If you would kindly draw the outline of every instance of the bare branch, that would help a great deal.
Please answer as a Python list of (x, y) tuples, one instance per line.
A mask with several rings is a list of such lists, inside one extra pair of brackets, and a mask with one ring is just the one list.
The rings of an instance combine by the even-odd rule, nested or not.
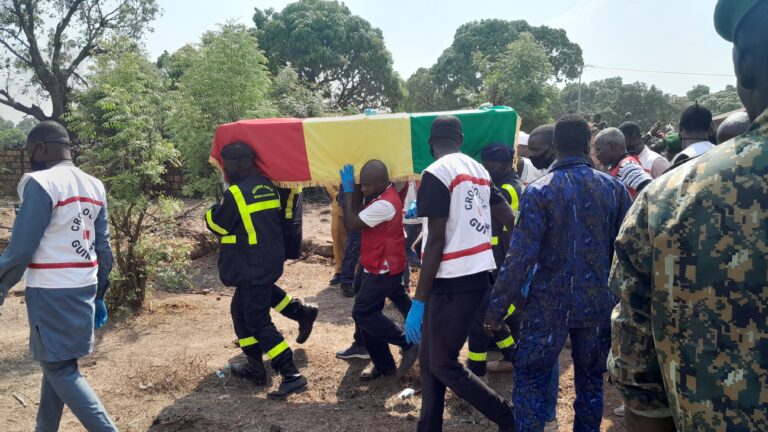
[(42, 109), (38, 106), (33, 104), (32, 106), (25, 105), (17, 101), (10, 95), (8, 91), (4, 89), (0, 89), (0, 104), (6, 105), (16, 110), (32, 116), (39, 120), (43, 120), (47, 119), (47, 117)]
[[(73, 16), (84, 0), (74, 0), (63, 19), (57, 25), (53, 41), (53, 50), (51, 63), (53, 68), (58, 69), (59, 67), (62, 43), (62, 37), (65, 30), (68, 26)], [(58, 70), (53, 71), (57, 73)]]

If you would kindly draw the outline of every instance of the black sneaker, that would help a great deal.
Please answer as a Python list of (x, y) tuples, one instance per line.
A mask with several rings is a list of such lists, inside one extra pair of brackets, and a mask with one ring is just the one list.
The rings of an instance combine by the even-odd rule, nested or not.
[(340, 359), (357, 359), (370, 360), (370, 356), (365, 348), (361, 345), (353, 343), (350, 347), (344, 350), (336, 352), (336, 357)]
[(267, 394), (268, 398), (275, 400), (282, 400), (293, 394), (300, 393), (306, 391), (308, 387), (308, 383), (305, 377), (301, 375), (296, 375), (298, 376), (285, 377), (276, 391), (270, 392)]
[(233, 376), (252, 381), (256, 386), (264, 386), (267, 381), (267, 373), (262, 359), (257, 359), (249, 357), (247, 363), (235, 363), (230, 365), (230, 369)]
[(378, 369), (374, 366), (369, 370), (364, 372), (360, 375), (359, 379), (361, 382), (365, 382), (374, 380), (388, 376), (395, 375), (396, 369), (387, 370), (383, 371)]
[(306, 342), (310, 336), (312, 332), (314, 323), (318, 315), (319, 311), (317, 306), (313, 305), (305, 305), (305, 313), (303, 317), (298, 321), (299, 325), (299, 330), (298, 335), (296, 341), (298, 344), (302, 344)]
[(402, 353), (401, 363), (397, 371), (400, 378), (404, 377), (413, 366), (418, 358), (419, 350), (419, 344), (414, 344), (409, 347), (405, 348)]
[(329, 282), (329, 285), (333, 286), (338, 285), (339, 285), (341, 281), (341, 277), (340, 273), (335, 273), (334, 275)]
[(344, 297), (350, 298), (355, 296), (355, 294), (353, 284), (342, 283), (341, 286), (342, 293)]

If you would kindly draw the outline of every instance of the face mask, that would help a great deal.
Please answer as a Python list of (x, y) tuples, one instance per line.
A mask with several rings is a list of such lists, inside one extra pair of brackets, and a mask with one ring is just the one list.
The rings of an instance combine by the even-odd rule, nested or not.
[(549, 167), (552, 161), (548, 151), (545, 155), (537, 156), (533, 156), (529, 155), (529, 158), (533, 164), (537, 169), (545, 169)]

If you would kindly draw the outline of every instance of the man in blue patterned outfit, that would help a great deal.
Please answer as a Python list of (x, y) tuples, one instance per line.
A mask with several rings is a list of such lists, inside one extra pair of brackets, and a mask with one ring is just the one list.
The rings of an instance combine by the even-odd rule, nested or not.
[[(554, 134), (554, 143), (557, 160), (552, 166), (549, 173), (529, 185), (522, 197), (519, 222), (513, 233), (509, 252), (490, 297), (486, 323), (491, 330), (499, 327), (509, 304), (515, 304), (526, 314), (515, 359), (515, 385), (513, 398), (517, 431), (543, 431), (546, 416), (545, 401), (552, 369), (568, 335), (572, 341), (577, 397), (574, 404), (575, 414), (574, 431), (599, 431), (603, 413), (602, 378), (610, 345), (610, 314), (617, 301), (607, 285), (613, 250), (613, 244), (625, 214), (631, 205), (631, 200), (624, 186), (613, 178), (592, 168), (587, 158), (591, 136), (587, 123), (579, 116), (566, 116), (557, 123)], [(526, 279), (535, 265), (537, 269), (529, 290), (524, 290)]]

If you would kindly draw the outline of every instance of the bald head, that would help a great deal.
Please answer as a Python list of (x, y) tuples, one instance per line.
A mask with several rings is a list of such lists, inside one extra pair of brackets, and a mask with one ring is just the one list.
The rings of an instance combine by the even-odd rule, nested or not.
[(59, 161), (71, 159), (70, 146), (70, 141), (68, 133), (64, 126), (54, 121), (43, 121), (34, 126), (28, 135), (26, 147), (29, 155), (31, 165), (35, 170), (49, 167)]
[(721, 144), (746, 132), (749, 128), (751, 124), (748, 114), (742, 111), (732, 114), (724, 120), (717, 130), (717, 143)]
[(362, 192), (365, 197), (373, 197), (382, 193), (390, 184), (387, 167), (381, 160), (369, 160), (362, 168), (360, 172), (360, 180)]
[(533, 130), (529, 136), (528, 141), (528, 152), (529, 158), (536, 168), (541, 169), (545, 169), (549, 167), (555, 159), (554, 144), (554, 132), (555, 126), (551, 124), (540, 126)]

